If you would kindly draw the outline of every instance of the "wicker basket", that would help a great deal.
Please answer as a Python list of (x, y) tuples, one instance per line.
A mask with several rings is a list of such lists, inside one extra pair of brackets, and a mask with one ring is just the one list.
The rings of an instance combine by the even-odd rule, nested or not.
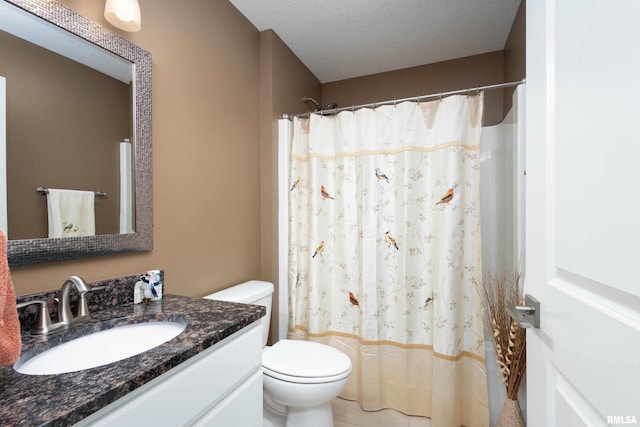
[(525, 427), (525, 424), (521, 409), (518, 400), (514, 400), (507, 398), (504, 403), (502, 411), (498, 420), (497, 427)]

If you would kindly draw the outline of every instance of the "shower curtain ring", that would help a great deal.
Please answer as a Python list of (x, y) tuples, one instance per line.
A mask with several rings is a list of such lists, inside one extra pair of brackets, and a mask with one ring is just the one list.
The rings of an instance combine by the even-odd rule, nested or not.
[(479, 96), (479, 85), (477, 85), (476, 90), (476, 96)]
[(352, 105), (352, 112), (355, 113), (355, 105)]
[(442, 99), (442, 92), (440, 92), (439, 95), (439, 100), (441, 103)]

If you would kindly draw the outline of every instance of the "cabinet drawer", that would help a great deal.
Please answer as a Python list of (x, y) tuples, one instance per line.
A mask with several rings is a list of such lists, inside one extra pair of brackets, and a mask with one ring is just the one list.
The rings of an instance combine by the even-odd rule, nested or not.
[(263, 423), (263, 390), (262, 371), (260, 370), (248, 379), (230, 395), (218, 405), (194, 424), (193, 427), (262, 427)]
[(109, 426), (147, 425), (170, 426), (185, 425), (208, 411), (220, 402), (245, 380), (260, 370), (262, 337), (260, 322), (258, 321), (218, 343), (116, 401), (85, 419), (76, 425)]

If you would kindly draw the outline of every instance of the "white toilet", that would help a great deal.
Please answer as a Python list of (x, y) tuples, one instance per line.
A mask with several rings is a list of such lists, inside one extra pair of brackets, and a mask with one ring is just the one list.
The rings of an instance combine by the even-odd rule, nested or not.
[(227, 301), (261, 305), (266, 307), (267, 313), (262, 319), (263, 337), (263, 352), (262, 361), (264, 396), (264, 426), (285, 427), (333, 427), (333, 420), (331, 402), (346, 386), (351, 372), (351, 361), (343, 352), (326, 345), (307, 341), (291, 340), (280, 340), (270, 348), (266, 346), (269, 330), (273, 290), (273, 284), (261, 281), (249, 281), (207, 296), (204, 298)]

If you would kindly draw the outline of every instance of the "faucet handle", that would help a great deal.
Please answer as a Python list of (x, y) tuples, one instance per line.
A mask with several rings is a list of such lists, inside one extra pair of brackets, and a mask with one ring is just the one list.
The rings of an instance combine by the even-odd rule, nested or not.
[(52, 328), (51, 320), (48, 309), (48, 304), (46, 300), (35, 300), (16, 304), (16, 308), (18, 309), (29, 306), (35, 304), (39, 305), (36, 316), (35, 322), (30, 331), (30, 334), (35, 335), (45, 335), (52, 331), (52, 330), (56, 328)]
[(89, 290), (79, 292), (79, 297), (78, 310), (76, 318), (85, 318), (90, 316), (89, 309), (86, 297), (86, 294), (96, 291), (101, 291), (105, 289), (105, 286), (100, 286), (98, 287), (94, 287), (87, 289)]

